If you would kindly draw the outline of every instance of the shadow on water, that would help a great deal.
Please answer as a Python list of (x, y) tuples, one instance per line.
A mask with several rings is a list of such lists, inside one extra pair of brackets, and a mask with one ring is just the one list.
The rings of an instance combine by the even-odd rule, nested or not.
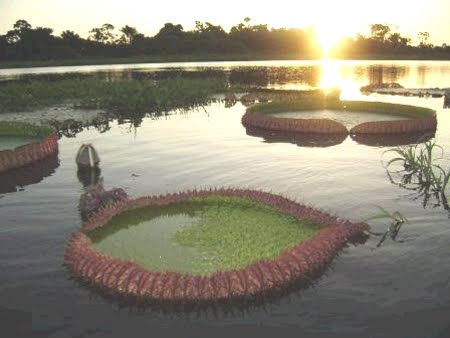
[(384, 134), (372, 135), (368, 134), (364, 135), (350, 135), (352, 140), (360, 144), (369, 146), (380, 147), (387, 147), (408, 145), (422, 143), (430, 140), (435, 137), (435, 133), (426, 132), (424, 133), (419, 133), (397, 134)]
[[(262, 138), (264, 143), (288, 143), (295, 144), (300, 147), (317, 147), (324, 148), (338, 145), (342, 143), (347, 139), (348, 135), (344, 134), (313, 134), (272, 131), (255, 127), (245, 127), (247, 136), (250, 136)], [(434, 133), (415, 133), (413, 134), (408, 134), (368, 135), (350, 135), (351, 139), (359, 144), (376, 147), (389, 147), (415, 144), (425, 142), (430, 140), (435, 137)]]
[(0, 175), (0, 194), (20, 191), (26, 186), (39, 183), (45, 178), (53, 174), (59, 166), (58, 154), (53, 154), (44, 159), (29, 165), (15, 169), (13, 169)]
[(300, 133), (280, 132), (276, 132), (260, 128), (254, 127), (246, 127), (246, 134), (250, 136), (263, 138), (264, 143), (290, 143), (295, 144), (300, 147), (319, 147), (323, 148), (338, 145), (342, 143), (348, 136), (345, 134), (312, 134)]

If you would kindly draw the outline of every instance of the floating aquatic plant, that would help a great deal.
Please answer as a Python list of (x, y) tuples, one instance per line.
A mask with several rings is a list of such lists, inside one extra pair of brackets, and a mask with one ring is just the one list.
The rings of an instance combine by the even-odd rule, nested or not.
[[(82, 220), (85, 221), (101, 208), (114, 203), (123, 199), (129, 198), (124, 190), (120, 188), (116, 188), (109, 190), (105, 190), (103, 184), (103, 180), (99, 180), (101, 181), (86, 187), (84, 192), (81, 196), (79, 202), (79, 206), (78, 206)], [(79, 170), (79, 176), (81, 171), (83, 170)]]
[[(345, 134), (358, 135), (385, 134), (389, 135), (401, 133), (405, 134), (429, 131), (434, 133), (437, 123), (435, 111), (425, 108), (403, 105), (376, 102), (354, 101), (341, 101), (334, 95), (327, 97), (325, 92), (319, 93), (315, 91), (307, 91), (302, 94), (302, 98), (282, 100), (276, 100), (266, 103), (261, 103), (250, 106), (242, 118), (242, 122), (245, 127), (255, 127), (273, 131), (296, 132), (319, 134)], [(327, 119), (304, 119), (282, 118), (268, 115), (282, 112), (312, 110), (321, 110), (328, 109), (353, 112), (388, 113), (409, 117), (405, 120), (379, 121), (361, 123), (350, 130), (340, 123)]]
[(58, 152), (58, 137), (52, 128), (45, 126), (36, 126), (31, 124), (19, 122), (0, 122), (0, 136), (21, 136), (34, 138), (37, 141), (23, 145), (12, 150), (4, 150), (0, 151), (0, 173), (2, 173), (12, 169), (24, 166), (43, 159), (50, 155), (54, 154)]
[[(348, 240), (358, 237), (368, 228), (365, 223), (352, 223), (338, 218), (280, 196), (260, 191), (233, 189), (212, 189), (124, 200), (106, 206), (84, 223), (82, 229), (75, 233), (69, 243), (65, 257), (65, 262), (75, 276), (112, 294), (151, 300), (176, 302), (216, 301), (253, 296), (286, 286), (295, 281), (306, 280), (316, 272), (328, 264)], [(246, 199), (252, 205), (256, 203), (273, 209), (295, 219), (324, 225), (313, 236), (286, 248), (274, 257), (266, 257), (242, 267), (214, 271), (207, 275), (183, 273), (168, 269), (160, 271), (145, 268), (133, 261), (114, 258), (93, 248), (90, 233), (96, 229), (107, 227), (109, 222), (123, 213), (150, 207), (164, 207), (190, 201), (208, 201), (209, 197), (222, 201)], [(180, 234), (178, 240), (194, 243), (202, 227)]]
[(61, 79), (52, 81), (38, 79), (25, 82), (12, 82), (4, 84), (0, 87), (0, 112), (16, 111), (46, 107), (65, 102), (72, 103), (75, 107), (108, 109), (113, 111), (120, 116), (124, 114), (130, 118), (135, 114), (158, 113), (184, 107), (190, 107), (205, 103), (212, 94), (223, 92), (227, 87), (224, 77), (189, 79), (178, 77), (156, 81), (152, 79), (118, 79), (111, 81), (87, 77), (85, 78)]

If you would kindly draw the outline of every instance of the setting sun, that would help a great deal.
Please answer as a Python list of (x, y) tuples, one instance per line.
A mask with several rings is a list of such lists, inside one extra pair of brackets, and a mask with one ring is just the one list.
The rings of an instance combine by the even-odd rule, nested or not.
[[(344, 11), (342, 7), (346, 4), (336, 2), (334, 3), (323, 3), (325, 10), (320, 11), (320, 14), (316, 16), (314, 27), (317, 41), (322, 49), (322, 57), (327, 58), (331, 49), (342, 39), (347, 36), (354, 36), (357, 32), (361, 32), (367, 26), (360, 22), (361, 16), (355, 21), (351, 13)], [(349, 1), (355, 3), (352, 5), (357, 5), (357, 1)]]
[(337, 26), (333, 26), (333, 24), (329, 22), (324, 22), (323, 24), (319, 24), (315, 26), (316, 37), (319, 44), (322, 50), (322, 57), (327, 58), (332, 47), (337, 44), (340, 40), (349, 34), (349, 32), (345, 30), (345, 28)]

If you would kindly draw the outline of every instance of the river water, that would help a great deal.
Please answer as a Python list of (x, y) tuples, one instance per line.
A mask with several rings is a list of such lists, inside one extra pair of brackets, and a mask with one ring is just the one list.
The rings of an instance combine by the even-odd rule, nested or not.
[[(284, 328), (301, 337), (450, 337), (450, 213), (433, 199), (425, 207), (423, 198), (390, 182), (382, 161), (390, 147), (369, 145), (347, 138), (327, 145), (304, 142), (299, 145), (281, 138), (262, 137), (246, 131), (240, 120), (246, 109), (240, 102), (229, 108), (219, 101), (187, 113), (173, 112), (167, 116), (145, 118), (139, 127), (112, 121), (110, 129), (105, 132), (86, 127), (74, 137), (62, 137), (59, 141), (59, 163), (52, 162), (37, 168), (27, 168), (0, 180), (0, 319), (5, 337), (135, 337), (150, 337), (162, 328), (176, 330), (177, 336), (208, 336), (226, 334), (233, 330), (265, 335), (278, 328)], [(245, 187), (272, 191), (349, 219), (359, 221), (379, 212), (377, 206), (400, 212), (409, 219), (399, 234), (400, 243), (387, 239), (380, 248), (376, 246), (381, 237), (372, 236), (363, 244), (347, 246), (314, 285), (261, 302), (227, 308), (206, 308), (201, 311), (187, 312), (151, 308), (139, 309), (124, 307), (89, 290), (72, 279), (63, 263), (65, 244), (81, 222), (77, 206), (83, 187), (77, 176), (74, 158), (80, 144), (94, 143), (100, 155), (103, 181), (106, 188), (121, 187), (130, 195), (158, 194), (200, 187)], [(14, 79), (27, 74), (81, 72), (145, 72), (165, 71), (167, 67), (195, 69), (209, 67), (292, 67), (312, 69), (314, 77), (268, 82), (268, 87), (291, 88), (340, 86), (343, 98), (412, 104), (436, 109), (438, 116), (438, 130), (434, 138), (450, 158), (450, 111), (442, 109), (443, 99), (372, 95), (364, 96), (359, 93), (358, 86), (381, 82), (397, 82), (406, 87), (450, 87), (450, 62), (364, 62), (273, 62), (93, 66), (7, 70), (0, 70), (0, 79)], [(389, 224), (388, 220), (370, 221), (373, 231), (384, 232)]]

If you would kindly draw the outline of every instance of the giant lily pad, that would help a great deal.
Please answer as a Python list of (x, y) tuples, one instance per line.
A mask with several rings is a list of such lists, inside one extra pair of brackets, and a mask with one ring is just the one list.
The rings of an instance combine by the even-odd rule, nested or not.
[(207, 301), (252, 296), (285, 286), (297, 280), (307, 279), (315, 272), (326, 266), (350, 238), (360, 235), (368, 225), (345, 221), (277, 195), (254, 190), (219, 189), (221, 190), (193, 191), (181, 193), (124, 200), (106, 207), (92, 217), (74, 234), (67, 249), (65, 262), (76, 277), (116, 295), (163, 301)]

